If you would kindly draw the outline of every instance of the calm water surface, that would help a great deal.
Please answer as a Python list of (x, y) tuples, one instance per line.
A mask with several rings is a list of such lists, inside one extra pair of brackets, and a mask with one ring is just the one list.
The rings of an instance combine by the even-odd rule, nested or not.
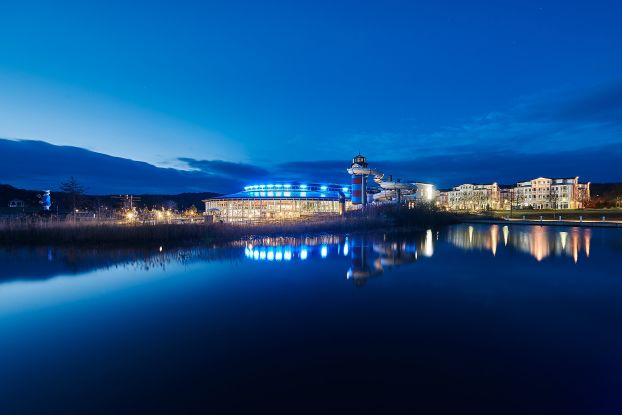
[(331, 236), (301, 239), (278, 238), (239, 242), (226, 247), (140, 250), (96, 250), (49, 248), (0, 250), (0, 414), (191, 413), (287, 412), (296, 413), (356, 412), (361, 413), (556, 413), (615, 414), (622, 412), (622, 229), (460, 225), (396, 239), (383, 234), (361, 237)]

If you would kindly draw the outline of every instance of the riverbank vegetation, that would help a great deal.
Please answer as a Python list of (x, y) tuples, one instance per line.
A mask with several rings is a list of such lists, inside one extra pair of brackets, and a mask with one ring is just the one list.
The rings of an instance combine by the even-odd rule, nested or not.
[(224, 242), (247, 237), (281, 235), (294, 236), (327, 233), (347, 233), (377, 231), (416, 231), (458, 222), (461, 216), (424, 207), (412, 209), (399, 208), (395, 206), (372, 207), (363, 212), (349, 212), (345, 215), (310, 219), (302, 221), (244, 224), (204, 223), (164, 224), (134, 224), (110, 222), (84, 222), (58, 221), (35, 218), (29, 221), (5, 221), (0, 224), (0, 244), (35, 244), (128, 245), (155, 245), (175, 243), (207, 243)]

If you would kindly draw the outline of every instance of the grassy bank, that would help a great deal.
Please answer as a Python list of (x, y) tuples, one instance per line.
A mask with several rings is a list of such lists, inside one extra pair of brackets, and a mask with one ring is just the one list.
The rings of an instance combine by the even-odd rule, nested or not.
[(429, 209), (397, 209), (392, 206), (370, 209), (365, 212), (351, 212), (346, 215), (304, 221), (241, 225), (214, 223), (134, 225), (111, 223), (78, 223), (35, 220), (28, 222), (16, 222), (6, 221), (0, 224), (0, 244), (52, 244), (67, 245), (71, 244), (92, 245), (146, 245), (224, 242), (251, 236), (263, 236), (282, 235), (293, 236), (326, 233), (346, 233), (385, 230), (420, 230), (457, 222), (461, 219), (456, 215)]

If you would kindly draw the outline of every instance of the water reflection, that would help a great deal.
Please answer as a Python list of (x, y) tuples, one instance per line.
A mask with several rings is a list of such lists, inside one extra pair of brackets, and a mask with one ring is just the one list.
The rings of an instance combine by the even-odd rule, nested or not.
[(371, 277), (380, 275), (387, 269), (417, 261), (419, 251), (423, 257), (431, 257), (434, 252), (433, 230), (427, 230), (424, 234), (410, 235), (406, 238), (392, 238), (384, 235), (346, 236), (324, 236), (301, 238), (270, 238), (256, 239), (244, 242), (244, 255), (248, 260), (273, 262), (286, 261), (304, 261), (308, 259), (317, 259), (321, 260), (343, 258), (350, 260), (345, 274), (347, 279), (351, 279), (358, 285), (362, 285)]
[(61, 275), (78, 275), (101, 269), (121, 268), (143, 270), (148, 271), (152, 269), (165, 269), (170, 263), (187, 263), (198, 260), (205, 261), (213, 261), (231, 257), (228, 251), (211, 247), (178, 247), (169, 250), (161, 246), (157, 248), (84, 248), (52, 247), (21, 247), (0, 249), (0, 282), (15, 280), (42, 280), (51, 278)]
[(61, 248), (55, 247), (0, 249), (0, 283), (20, 279), (46, 279), (61, 275), (76, 275), (100, 269), (117, 268), (129, 268), (142, 270), (165, 269), (171, 263), (188, 264), (197, 261), (247, 261), (279, 264), (327, 261), (340, 274), (360, 285), (394, 267), (411, 264), (422, 258), (448, 257), (447, 246), (466, 251), (489, 251), (496, 261), (507, 261), (507, 253), (518, 252), (526, 254), (540, 262), (550, 257), (568, 257), (576, 264), (581, 258), (588, 259), (592, 253), (594, 235), (598, 236), (598, 248), (622, 252), (622, 238), (618, 230), (560, 227), (532, 226), (478, 225), (459, 225), (407, 235), (391, 236), (385, 234), (347, 235), (328, 235), (309, 237), (271, 237), (237, 241), (226, 245), (173, 248), (159, 246), (142, 249)]
[(468, 225), (447, 228), (447, 240), (453, 245), (465, 250), (486, 250), (491, 252), (493, 256), (497, 255), (500, 233), (502, 234), (504, 247), (510, 247), (527, 254), (539, 261), (551, 256), (567, 256), (572, 258), (575, 263), (579, 260), (581, 252), (588, 259), (590, 255), (592, 232), (591, 228), (561, 228), (541, 226), (502, 226), (496, 225)]

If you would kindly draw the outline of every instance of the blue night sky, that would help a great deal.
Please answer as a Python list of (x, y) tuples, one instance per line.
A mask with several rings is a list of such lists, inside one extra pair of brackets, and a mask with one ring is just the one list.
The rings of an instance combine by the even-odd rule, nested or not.
[[(469, 182), (513, 182), (543, 175), (576, 176), (593, 181), (619, 181), (622, 156), (622, 7), (621, 1), (362, 1), (206, 1), (202, 2), (114, 1), (39, 2), (22, 0), (0, 2), (0, 137), (5, 139), (38, 140), (57, 145), (78, 147), (103, 154), (149, 163), (183, 179), (169, 185), (180, 190), (235, 191), (239, 185), (266, 178), (301, 178), (348, 182), (345, 169), (357, 151), (369, 156), (370, 162), (404, 179), (436, 182), (440, 187)], [(73, 170), (27, 172), (17, 177), (0, 168), (5, 180), (24, 186), (42, 186)], [(39, 151), (44, 158), (68, 148), (24, 141), (19, 149), (9, 142), (15, 157)], [(77, 157), (74, 168), (77, 176), (87, 168)]]

